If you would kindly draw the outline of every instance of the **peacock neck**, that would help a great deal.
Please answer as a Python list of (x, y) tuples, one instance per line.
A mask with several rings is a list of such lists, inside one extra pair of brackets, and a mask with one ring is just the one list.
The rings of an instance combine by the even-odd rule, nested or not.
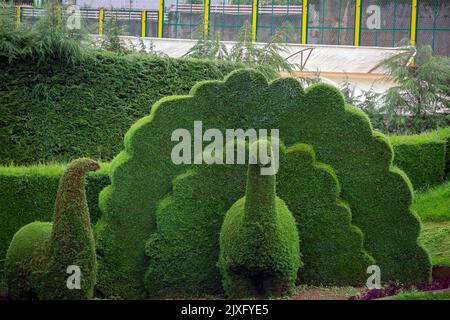
[(275, 175), (261, 175), (259, 165), (249, 165), (247, 180), (245, 211), (245, 220), (248, 222), (256, 222), (261, 223), (266, 222), (273, 223), (276, 219), (276, 207), (275, 184)]

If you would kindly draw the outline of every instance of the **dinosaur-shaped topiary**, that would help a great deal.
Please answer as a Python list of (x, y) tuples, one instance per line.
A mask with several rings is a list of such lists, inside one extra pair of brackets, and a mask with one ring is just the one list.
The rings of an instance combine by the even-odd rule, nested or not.
[[(96, 267), (95, 244), (91, 226), (85, 191), (85, 176), (88, 171), (94, 171), (100, 168), (99, 164), (90, 159), (83, 158), (72, 161), (68, 166), (61, 178), (55, 203), (54, 222), (33, 222), (21, 228), (14, 236), (7, 252), (5, 263), (5, 275), (10, 293), (17, 299), (88, 299), (93, 297), (93, 291), (96, 279)], [(70, 273), (70, 266), (78, 267), (80, 272), (80, 287), (69, 289), (67, 283)]]
[[(249, 164), (247, 179), (246, 195), (235, 203), (227, 213), (220, 234), (220, 244), (219, 267), (222, 273), (224, 288), (228, 296), (234, 298), (245, 297), (282, 295), (291, 292), (295, 285), (298, 271), (302, 264), (300, 257), (299, 238), (295, 220), (283, 200), (277, 197), (275, 193), (275, 175), (261, 175), (260, 171), (263, 165), (259, 159), (257, 164)], [(251, 146), (251, 148), (263, 148), (270, 144), (265, 140), (260, 140)]]

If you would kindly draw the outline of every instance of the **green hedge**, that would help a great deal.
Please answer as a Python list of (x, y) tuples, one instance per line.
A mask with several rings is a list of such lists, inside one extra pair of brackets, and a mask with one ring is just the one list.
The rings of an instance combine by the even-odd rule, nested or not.
[(194, 86), (189, 95), (163, 98), (153, 106), (150, 115), (138, 120), (125, 135), (124, 149), (111, 163), (111, 184), (100, 194), (100, 205), (103, 215), (96, 227), (98, 248), (102, 254), (99, 259), (99, 275), (98, 288), (109, 297), (145, 298), (144, 274), (149, 266), (143, 243), (157, 230), (157, 205), (169, 192), (174, 178), (188, 169), (188, 165), (174, 165), (171, 160), (171, 152), (175, 143), (171, 141), (172, 131), (183, 127), (193, 134), (193, 121), (203, 120), (203, 129), (216, 128), (222, 131), (228, 128), (279, 128), (281, 140), (289, 147), (298, 143), (310, 144), (316, 152), (318, 161), (328, 164), (334, 169), (341, 186), (341, 198), (348, 203), (353, 215), (353, 223), (361, 229), (365, 237), (365, 248), (383, 270), (383, 281), (395, 280), (403, 282), (421, 282), (430, 279), (431, 265), (427, 253), (417, 242), (421, 224), (411, 211), (412, 188), (405, 174), (397, 168), (392, 167), (393, 151), (389, 141), (382, 134), (374, 132), (366, 115), (356, 108), (346, 105), (343, 96), (336, 88), (322, 84), (311, 86), (305, 92), (297, 80), (290, 78), (279, 79), (269, 83), (261, 73), (249, 70), (238, 70), (227, 76), (224, 81), (205, 81)]
[[(276, 175), (261, 175), (262, 162), (248, 165), (245, 196), (236, 201), (226, 213), (220, 233), (220, 252), (218, 265), (221, 271), (223, 287), (228, 297), (235, 298), (265, 296), (275, 296), (289, 294), (294, 290), (299, 269), (303, 264), (301, 260), (300, 241), (295, 218), (284, 201), (276, 196)], [(255, 150), (267, 146), (267, 141), (260, 140), (249, 147)]]
[[(28, 298), (32, 295), (41, 300), (84, 300), (93, 298), (96, 279), (96, 257), (95, 244), (85, 190), (87, 172), (100, 170), (100, 164), (88, 158), (79, 158), (68, 164), (59, 182), (52, 223), (35, 221), (23, 227), (15, 234), (7, 251), (5, 262), (5, 275), (11, 295), (16, 299)], [(73, 290), (67, 287), (67, 268), (72, 265), (77, 266), (82, 272), (79, 290)]]
[(404, 171), (410, 179), (415, 189), (424, 189), (442, 183), (449, 171), (450, 167), (450, 127), (419, 135), (403, 136), (391, 136), (389, 137), (394, 149), (394, 163)]
[(277, 179), (277, 195), (285, 201), (297, 221), (301, 243), (302, 259), (305, 265), (299, 273), (299, 283), (304, 283), (316, 285), (363, 285), (367, 276), (366, 270), (369, 265), (375, 264), (374, 260), (363, 248), (363, 242), (364, 236), (361, 230), (353, 224), (350, 207), (341, 198), (341, 188), (335, 172), (332, 167), (316, 161), (316, 155), (311, 145), (297, 144), (284, 151), (280, 161), (280, 169)]
[(56, 162), (64, 162), (84, 156), (103, 161), (110, 161), (122, 148), (123, 136), (131, 125), (138, 119), (148, 114), (153, 103), (166, 95), (187, 94), (193, 85), (200, 80), (219, 79), (237, 67), (229, 63), (203, 60), (162, 58), (143, 55), (121, 56), (108, 52), (90, 54), (82, 64), (78, 65), (51, 63), (38, 67), (33, 63), (22, 62), (10, 64), (0, 58), (0, 164), (8, 164), (12, 162), (17, 165)]
[[(52, 165), (44, 166), (21, 167), (0, 167), (0, 252), (0, 270), (3, 270), (3, 261), (8, 247), (14, 234), (22, 227), (27, 224), (36, 221), (51, 221), (53, 217), (55, 199), (60, 178), (65, 169), (65, 165)], [(88, 175), (87, 180), (86, 191), (91, 218), (91, 222), (94, 223), (98, 220), (101, 214), (98, 205), (98, 196), (100, 192), (105, 186), (109, 184), (108, 169), (108, 164), (103, 164), (101, 170)]]

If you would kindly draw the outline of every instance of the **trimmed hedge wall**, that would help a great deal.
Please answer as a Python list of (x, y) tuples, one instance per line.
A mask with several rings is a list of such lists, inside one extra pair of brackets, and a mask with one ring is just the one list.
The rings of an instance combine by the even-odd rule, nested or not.
[(336, 88), (323, 84), (311, 86), (305, 92), (297, 80), (290, 78), (279, 79), (269, 83), (261, 73), (249, 70), (238, 70), (227, 76), (224, 81), (207, 81), (199, 83), (185, 96), (167, 97), (155, 103), (149, 116), (139, 119), (125, 135), (124, 150), (111, 162), (111, 185), (104, 189), (100, 196), (100, 205), (103, 215), (96, 227), (97, 235), (97, 246), (100, 252), (98, 288), (107, 296), (131, 298), (145, 298), (144, 275), (147, 269), (147, 260), (143, 243), (156, 231), (156, 217), (157, 205), (170, 189), (174, 178), (188, 169), (187, 165), (174, 165), (171, 160), (171, 153), (174, 143), (170, 140), (174, 129), (185, 128), (193, 135), (193, 123), (197, 120), (203, 120), (203, 129), (216, 128), (223, 131), (228, 128), (280, 128), (280, 140), (288, 147), (298, 143), (310, 144), (316, 152), (318, 161), (328, 164), (335, 170), (342, 189), (341, 198), (349, 204), (353, 215), (353, 223), (359, 227), (365, 236), (365, 247), (383, 271), (383, 281), (419, 282), (428, 281), (431, 275), (431, 265), (428, 254), (417, 242), (421, 224), (411, 210), (412, 188), (405, 174), (397, 168), (392, 167), (393, 151), (389, 141), (382, 134), (374, 132), (366, 115), (361, 111), (345, 104), (344, 97)]
[(193, 85), (201, 80), (220, 79), (238, 66), (229, 63), (204, 60), (163, 58), (144, 55), (120, 56), (114, 53), (103, 52), (90, 55), (82, 64), (73, 66), (56, 62), (38, 67), (34, 64), (23, 62), (10, 64), (0, 59), (0, 164), (33, 164), (45, 162), (66, 162), (84, 156), (103, 161), (110, 161), (122, 148), (123, 136), (131, 125), (138, 119), (148, 114), (153, 103), (164, 96), (178, 94), (187, 94)]
[(389, 137), (394, 149), (394, 163), (403, 170), (407, 174), (416, 190), (423, 189), (442, 183), (449, 171), (450, 165), (450, 127), (445, 129), (437, 130), (432, 132), (419, 135), (405, 136), (393, 136)]
[[(65, 169), (65, 165), (49, 165), (47, 166), (17, 167), (0, 167), (0, 263), (0, 270), (3, 270), (3, 260), (9, 245), (13, 236), (20, 228), (29, 223), (36, 221), (52, 221), (55, 202), (59, 181)], [(100, 192), (105, 186), (109, 184), (108, 169), (109, 164), (104, 164), (100, 170), (89, 174), (87, 178), (86, 193), (90, 212), (91, 222), (94, 223), (98, 220), (101, 214), (98, 205), (98, 196)]]

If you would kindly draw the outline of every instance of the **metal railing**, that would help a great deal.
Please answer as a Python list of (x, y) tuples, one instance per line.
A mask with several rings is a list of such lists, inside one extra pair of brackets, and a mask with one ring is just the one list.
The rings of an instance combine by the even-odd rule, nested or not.
[[(411, 44), (429, 44), (437, 54), (450, 56), (450, 1), (442, 0), (269, 0), (229, 0), (230, 4), (220, 3), (215, 0), (173, 0), (169, 6), (165, 6), (164, 0), (151, 0), (158, 9), (146, 10), (110, 9), (104, 8), (97, 9), (81, 8), (81, 17), (91, 33), (102, 34), (106, 21), (114, 17), (116, 23), (123, 27), (123, 35), (166, 38), (200, 38), (204, 32), (211, 35), (219, 33), (221, 40), (236, 40), (240, 29), (247, 23), (251, 28), (251, 37), (253, 41), (267, 42), (274, 33), (283, 30), (287, 43), (370, 46), (391, 47), (398, 46), (404, 38)], [(37, 19), (43, 10), (24, 6), (16, 6), (17, 26), (25, 26)]]

